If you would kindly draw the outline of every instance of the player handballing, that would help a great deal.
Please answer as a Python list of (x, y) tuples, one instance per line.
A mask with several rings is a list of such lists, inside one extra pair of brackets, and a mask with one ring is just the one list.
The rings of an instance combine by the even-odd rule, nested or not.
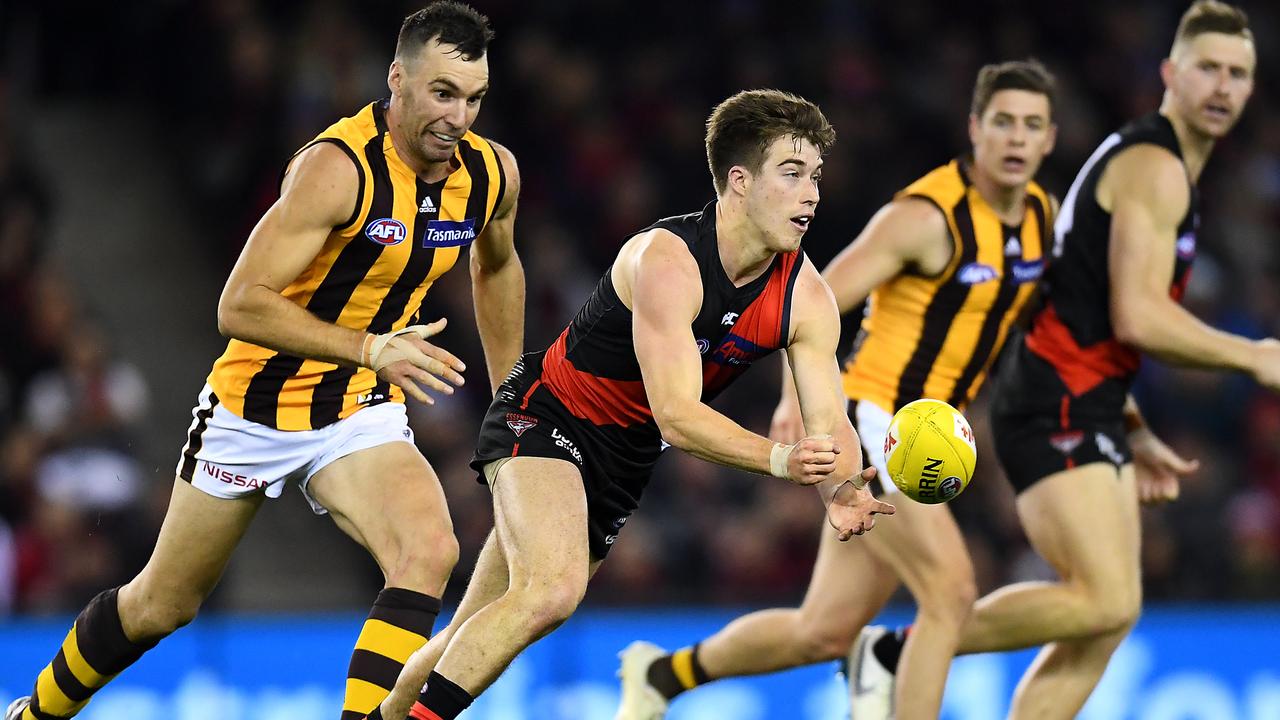
[[(943, 399), (962, 409), (977, 393), (1014, 320), (1031, 297), (1044, 268), (1056, 202), (1032, 179), (1054, 143), (1054, 79), (1037, 61), (1021, 61), (983, 67), (975, 84), (969, 117), (970, 153), (935, 169), (903, 190), (873, 217), (861, 234), (823, 272), (844, 314), (871, 298), (854, 354), (844, 373), (844, 389), (870, 464), (878, 468), (881, 493), (897, 493), (884, 468), (883, 440), (895, 410), (920, 397)], [(973, 571), (959, 528), (946, 505), (928, 506), (905, 499), (898, 503), (896, 517), (860, 543), (840, 544), (824, 534), (809, 588), (800, 609), (770, 609), (741, 617), (710, 638), (668, 656), (649, 643), (634, 643), (622, 656), (623, 695), (618, 720), (647, 720), (664, 717), (668, 701), (689, 688), (720, 678), (771, 672), (846, 656), (864, 625), (879, 611), (902, 581), (918, 601), (916, 628), (902, 654), (901, 673), (911, 695), (896, 698), (899, 718), (937, 718), (950, 660), (976, 592)], [(773, 425), (774, 439), (793, 439), (800, 430), (794, 387), (787, 376)], [(858, 662), (850, 668), (852, 686), (876, 680), (858, 675)]]
[[(829, 289), (798, 248), (818, 205), (822, 155), (834, 142), (834, 131), (814, 104), (778, 91), (749, 91), (731, 97), (716, 107), (707, 124), (707, 153), (718, 199), (700, 212), (662, 220), (628, 240), (577, 317), (546, 352), (528, 354), (505, 381), (483, 425), (473, 466), (490, 483), (496, 521), (455, 619), (405, 667), (395, 691), (371, 718), (403, 718), (406, 711), (419, 720), (452, 720), (497, 678), (519, 652), (569, 618), (633, 510), (666, 443), (709, 461), (802, 484), (816, 484), (840, 540), (871, 528), (876, 513), (894, 510), (873, 498), (861, 478), (857, 435), (843, 410), (834, 353), (839, 331), (837, 310)], [(747, 431), (706, 404), (758, 359), (785, 347), (795, 375), (806, 437), (787, 446)]]

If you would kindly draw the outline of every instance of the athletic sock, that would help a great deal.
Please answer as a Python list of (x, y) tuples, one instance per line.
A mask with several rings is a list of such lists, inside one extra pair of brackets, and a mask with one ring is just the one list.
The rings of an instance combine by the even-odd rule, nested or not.
[(386, 588), (379, 593), (357, 640), (350, 662), (341, 720), (359, 720), (375, 709), (390, 692), (410, 655), (426, 643), (441, 607), (440, 599), (403, 588)]
[(911, 626), (897, 628), (892, 632), (886, 633), (879, 638), (872, 647), (873, 654), (884, 667), (892, 673), (896, 671), (903, 647), (911, 630)]
[(653, 661), (647, 671), (647, 681), (665, 697), (670, 700), (687, 690), (709, 682), (710, 679), (697, 658), (700, 643), (688, 648), (684, 648)]
[(52, 662), (41, 671), (32, 694), (30, 706), (22, 715), (25, 720), (72, 717), (86, 705), (94, 693), (158, 643), (159, 638), (134, 643), (125, 636), (118, 610), (118, 587), (99, 593), (81, 612)]
[(427, 683), (411, 710), (409, 716), (413, 720), (453, 720), (473, 702), (474, 698), (462, 688), (448, 679), (433, 671), (429, 676)]

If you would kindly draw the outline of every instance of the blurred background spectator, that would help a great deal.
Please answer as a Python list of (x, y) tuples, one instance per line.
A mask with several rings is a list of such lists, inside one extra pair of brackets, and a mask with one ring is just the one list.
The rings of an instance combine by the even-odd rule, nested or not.
[[(0, 596), (0, 612), (69, 611), (136, 571), (147, 558), (200, 382), (221, 347), (213, 311), (220, 286), (250, 229), (276, 196), (279, 169), (293, 151), (335, 120), (386, 94), (385, 78), (400, 20), (419, 3), (217, 1), (66, 5), (21, 1), (0, 5)], [(770, 85), (820, 102), (841, 137), (825, 168), (822, 205), (805, 249), (821, 268), (901, 186), (967, 148), (965, 125), (973, 79), (981, 64), (1036, 55), (1059, 76), (1059, 145), (1038, 179), (1059, 196), (1104, 134), (1160, 103), (1159, 68), (1184, 5), (1160, 0), (1064, 2), (989, 0), (967, 3), (963, 15), (926, 0), (773, 3), (756, 0), (673, 2), (475, 0), (497, 30), (490, 57), (492, 87), (476, 128), (514, 150), (524, 179), (516, 239), (529, 277), (527, 346), (545, 347), (578, 308), (626, 235), (660, 217), (699, 209), (713, 197), (702, 146), (703, 121), (715, 102), (740, 89)], [(1243, 377), (1146, 365), (1137, 392), (1151, 423), (1180, 450), (1204, 462), (1175, 505), (1146, 512), (1144, 561), (1151, 600), (1280, 599), (1280, 401)], [(815, 495), (771, 479), (731, 473), (671, 451), (587, 599), (600, 604), (796, 602), (807, 582), (822, 513)], [(1280, 222), (1280, 7), (1247, 0), (1259, 51), (1258, 91), (1239, 128), (1220, 145), (1203, 178), (1205, 224), (1187, 305), (1213, 324), (1255, 337), (1280, 333), (1275, 233)], [(214, 601), (234, 610), (365, 607), (381, 581), (375, 567), (326, 520), (314, 519), (293, 492), (266, 506)], [(463, 551), (453, 599), (490, 525), (489, 497), (465, 466), (489, 390), (475, 374), (464, 391), (431, 408), (411, 408), (418, 441), (444, 481)], [(1050, 572), (1026, 547), (990, 443), (984, 400), (972, 412), (981, 457), (976, 481), (953, 505), (970, 541), (982, 589)], [(454, 271), (431, 290), (426, 315), (452, 319), (441, 343), (480, 368), (465, 271)], [(746, 426), (764, 432), (776, 395), (776, 363), (763, 363), (720, 402)]]

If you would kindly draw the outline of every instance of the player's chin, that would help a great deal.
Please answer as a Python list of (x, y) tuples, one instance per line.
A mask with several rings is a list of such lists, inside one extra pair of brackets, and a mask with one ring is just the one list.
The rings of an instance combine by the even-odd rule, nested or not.
[(801, 245), (805, 231), (799, 231), (789, 227), (787, 231), (774, 237), (772, 250), (781, 253), (793, 252), (799, 249)]
[(423, 156), (430, 162), (440, 163), (451, 160), (456, 150), (456, 144), (444, 149), (438, 144), (433, 143), (422, 146)]

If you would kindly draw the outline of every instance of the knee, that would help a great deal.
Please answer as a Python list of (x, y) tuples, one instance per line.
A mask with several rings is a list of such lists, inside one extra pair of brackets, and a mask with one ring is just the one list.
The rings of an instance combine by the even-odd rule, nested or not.
[(915, 599), (919, 604), (921, 611), (952, 622), (957, 625), (963, 624), (973, 607), (973, 603), (978, 601), (978, 584), (973, 577), (973, 573), (946, 573), (932, 583)]
[(957, 563), (956, 567), (940, 568), (919, 584), (919, 589), (913, 592), (921, 613), (958, 626), (968, 617), (977, 598), (977, 586), (971, 567), (966, 563)]
[(808, 663), (824, 662), (845, 657), (849, 652), (865, 622), (847, 623), (839, 623), (829, 619), (821, 619), (805, 618), (798, 628), (799, 632), (795, 638), (801, 657)]
[(397, 538), (385, 564), (385, 574), (389, 586), (407, 588), (430, 594), (438, 594), (459, 560), (459, 545), (451, 527), (435, 527), (425, 529)]
[(1098, 599), (1095, 631), (1099, 634), (1127, 634), (1136, 624), (1141, 614), (1142, 595), (1140, 586), (1123, 588), (1118, 591), (1110, 592)]
[(521, 603), (526, 606), (531, 629), (539, 635), (552, 631), (568, 619), (578, 607), (584, 597), (588, 576), (584, 573), (559, 573), (552, 577), (540, 578), (528, 584), (520, 591)]
[(1108, 583), (1103, 587), (1089, 588), (1083, 594), (1084, 615), (1086, 619), (1084, 631), (1090, 635), (1128, 634), (1142, 614), (1142, 585), (1138, 583)]

